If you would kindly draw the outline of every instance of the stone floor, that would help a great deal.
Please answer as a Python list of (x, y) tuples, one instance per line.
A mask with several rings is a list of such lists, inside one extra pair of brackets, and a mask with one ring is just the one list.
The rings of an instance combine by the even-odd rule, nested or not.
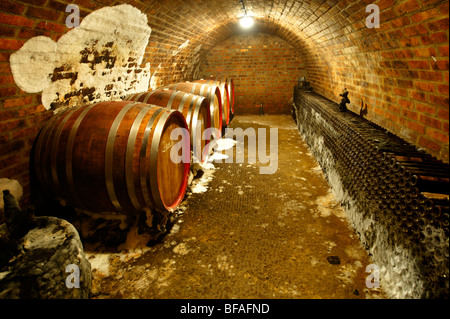
[[(371, 264), (370, 259), (346, 220), (345, 213), (331, 193), (323, 173), (299, 133), (291, 116), (267, 116), (236, 116), (231, 124), (231, 128), (278, 128), (278, 170), (273, 174), (260, 174), (260, 168), (269, 164), (249, 163), (246, 140), (245, 163), (212, 163), (200, 179), (195, 180), (176, 216), (176, 222), (162, 242), (150, 247), (127, 252), (102, 252), (84, 247), (93, 269), (93, 298), (240, 298), (300, 299), (385, 298), (380, 289), (370, 289), (366, 287), (366, 267)], [(223, 142), (230, 141), (230, 136), (225, 136)], [(239, 149), (240, 143), (232, 148)]]

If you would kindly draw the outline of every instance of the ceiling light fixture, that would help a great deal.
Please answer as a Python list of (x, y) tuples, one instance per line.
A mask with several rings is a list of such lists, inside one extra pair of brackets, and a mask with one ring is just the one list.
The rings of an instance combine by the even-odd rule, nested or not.
[(239, 0), (242, 6), (242, 8), (244, 12), (244, 16), (240, 18), (239, 22), (241, 27), (247, 29), (254, 25), (254, 21), (253, 17), (249, 16), (248, 16), (243, 0)]

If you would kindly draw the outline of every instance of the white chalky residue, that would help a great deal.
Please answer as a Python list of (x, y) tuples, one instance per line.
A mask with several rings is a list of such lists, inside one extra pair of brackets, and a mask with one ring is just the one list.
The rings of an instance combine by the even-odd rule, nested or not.
[[(109, 100), (119, 100), (121, 96), (134, 93), (146, 91), (149, 86), (150, 74), (150, 64), (140, 67), (151, 32), (146, 15), (136, 8), (130, 5), (124, 4), (112, 7), (105, 7), (95, 11), (86, 16), (78, 27), (71, 29), (56, 42), (47, 37), (40, 36), (29, 39), (21, 49), (11, 55), (10, 60), (11, 68), (15, 82), (23, 90), (29, 93), (42, 92), (42, 104), (47, 110), (52, 107), (56, 110), (62, 105), (69, 107)], [(90, 100), (82, 91), (90, 92)], [(101, 59), (94, 62), (97, 54)]]
[(237, 141), (233, 139), (229, 138), (222, 138), (217, 141), (217, 145), (215, 148), (216, 151), (220, 151), (227, 150), (232, 148), (236, 145)]
[(89, 261), (91, 265), (91, 269), (96, 271), (104, 275), (105, 276), (109, 276), (110, 256), (112, 254), (106, 253), (87, 253), (86, 251), (86, 256)]
[(189, 250), (186, 244), (184, 243), (180, 243), (173, 248), (173, 252), (180, 255), (185, 255), (189, 253)]
[(221, 163), (221, 160), (225, 160), (229, 158), (229, 156), (228, 155), (216, 152), (214, 154), (208, 157), (208, 162), (219, 161), (217, 162)]
[(11, 195), (13, 195), (17, 202), (20, 200), (23, 194), (23, 189), (21, 185), (17, 180), (5, 178), (0, 178), (0, 209), (1, 211), (4, 207), (3, 194), (3, 190), (9, 190)]
[(194, 193), (203, 193), (207, 191), (208, 189), (208, 185), (211, 181), (213, 178), (215, 168), (213, 164), (211, 163), (205, 163), (201, 165), (204, 172), (204, 174), (198, 180), (194, 180), (194, 181), (191, 186), (191, 192)]

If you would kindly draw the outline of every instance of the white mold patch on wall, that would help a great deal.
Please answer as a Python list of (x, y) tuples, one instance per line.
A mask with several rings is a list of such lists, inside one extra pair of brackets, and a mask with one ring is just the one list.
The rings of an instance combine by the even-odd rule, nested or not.
[(11, 67), (15, 82), (23, 90), (29, 93), (42, 92), (42, 103), (46, 109), (58, 110), (69, 107), (102, 101), (118, 99), (122, 96), (148, 90), (150, 78), (150, 64), (141, 67), (145, 50), (152, 30), (147, 23), (147, 16), (133, 6), (124, 4), (112, 7), (105, 7), (95, 11), (85, 17), (78, 27), (72, 29), (65, 34), (56, 42), (47, 37), (41, 36), (32, 38), (26, 42), (22, 48), (11, 55), (10, 60)]

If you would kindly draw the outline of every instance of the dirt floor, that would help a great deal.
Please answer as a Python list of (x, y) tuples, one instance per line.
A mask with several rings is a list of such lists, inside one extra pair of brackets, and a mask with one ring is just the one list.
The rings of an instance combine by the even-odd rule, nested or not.
[[(93, 298), (174, 298), (178, 299), (215, 298), (302, 299), (385, 298), (379, 289), (367, 289), (366, 284), (366, 266), (371, 264), (369, 257), (348, 224), (343, 210), (331, 193), (323, 173), (302, 139), (291, 116), (267, 116), (236, 116), (229, 127), (235, 128), (278, 128), (278, 168), (274, 174), (260, 174), (260, 168), (269, 164), (251, 163), (246, 150), (244, 163), (211, 163), (201, 178), (195, 180), (177, 214), (176, 223), (160, 243), (153, 246), (131, 252), (110, 253), (85, 249), (93, 269)], [(230, 136), (224, 136), (222, 146), (231, 141)], [(226, 150), (215, 157), (219, 158), (231, 150)], [(250, 141), (245, 140), (245, 149)], [(232, 148), (239, 149), (240, 143)]]

